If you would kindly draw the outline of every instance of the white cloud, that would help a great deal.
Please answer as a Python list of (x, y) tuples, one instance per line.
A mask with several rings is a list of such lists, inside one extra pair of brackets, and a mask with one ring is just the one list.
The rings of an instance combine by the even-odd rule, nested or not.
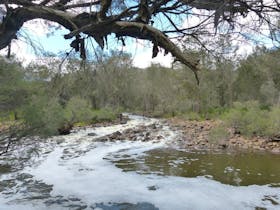
[[(167, 67), (170, 67), (173, 60), (172, 56), (169, 54), (165, 57), (161, 51), (156, 58), (152, 59), (152, 44), (149, 42), (141, 40), (130, 39), (125, 47), (121, 47), (121, 43), (116, 43), (116, 39), (113, 39), (109, 45), (109, 49), (121, 49), (126, 51), (132, 54), (133, 60), (133, 64), (138, 67), (143, 68), (150, 66), (153, 63), (157, 63)], [(27, 32), (31, 34), (35, 34), (36, 36), (32, 36), (32, 39), (36, 41), (36, 37), (40, 46), (40, 38), (45, 37), (50, 31), (47, 24), (52, 24), (52, 22), (47, 22), (41, 19), (37, 19), (32, 21), (25, 23), (23, 29)], [(17, 55), (25, 64), (36, 59), (32, 48), (26, 43), (22, 41), (17, 40), (13, 42), (13, 46), (12, 48), (13, 52), (17, 52)], [(247, 40), (241, 36), (235, 35), (232, 44), (238, 47), (237, 54), (240, 55), (245, 56), (249, 54), (253, 51), (254, 45)], [(191, 15), (183, 22), (182, 27), (191, 27), (195, 26), (205, 19), (205, 16), (195, 16)], [(251, 28), (255, 27), (254, 23), (249, 21), (253, 19), (257, 19), (256, 15), (250, 14), (245, 18), (240, 18), (239, 22), (248, 26), (242, 30), (248, 33), (252, 33)], [(205, 36), (201, 39), (209, 45), (219, 42), (219, 36)], [(193, 14), (197, 14), (201, 13), (206, 14), (211, 14), (211, 12), (194, 9), (192, 9)], [(265, 35), (268, 35), (268, 27), (264, 24), (261, 29)], [(204, 30), (212, 30), (208, 32), (213, 32), (213, 24), (208, 27), (204, 28)], [(183, 46), (177, 40), (173, 41), (179, 46)], [(271, 47), (272, 45), (267, 42), (266, 45)], [(196, 48), (199, 47), (194, 45), (190, 47)], [(241, 30), (241, 28), (236, 27), (236, 30)], [(1, 50), (2, 54), (5, 53), (5, 50)], [(48, 43), (48, 45), (52, 45), (52, 43)], [(57, 47), (59, 45), (53, 44)], [(185, 45), (187, 43), (181, 43)], [(213, 44), (210, 48), (214, 46)], [(214, 50), (219, 50), (218, 48)]]
[(24, 66), (28, 65), (31, 62), (36, 60), (36, 57), (31, 46), (26, 43), (22, 41), (17, 41), (12, 43), (12, 53), (16, 53), (16, 57), (21, 61)]
[(201, 10), (194, 8), (192, 10), (192, 15), (188, 15), (184, 22), (183, 21), (182, 28), (191, 28), (196, 26), (202, 22), (205, 21), (204, 23), (208, 23), (210, 21), (206, 19), (208, 18), (208, 15), (212, 14), (209, 11)]
[[(266, 21), (260, 21), (260, 17), (254, 12), (249, 12), (246, 17), (240, 15), (234, 19), (239, 24), (236, 24), (230, 36), (229, 41), (233, 48), (237, 48), (236, 52), (238, 56), (246, 57), (248, 54), (252, 53), (254, 48), (258, 45), (262, 45), (270, 48), (276, 45), (279, 45), (280, 43), (276, 41), (273, 42), (270, 38), (271, 34), (271, 29), (269, 25)], [(219, 51), (219, 46), (217, 45), (222, 37), (218, 34), (228, 34), (229, 25), (225, 23), (220, 24), (217, 29), (217, 35), (215, 35), (215, 29), (213, 21), (214, 16), (211, 19), (204, 22), (205, 18), (215, 12), (195, 9), (192, 9), (192, 14), (199, 14), (202, 16), (189, 15), (183, 23), (181, 28), (190, 28), (202, 23), (203, 27), (199, 31), (199, 33), (203, 31), (205, 32), (203, 36), (199, 36), (200, 40), (204, 43), (207, 48), (215, 52)], [(280, 17), (280, 13), (272, 13), (264, 18), (275, 24)], [(270, 0), (265, 0), (264, 4), (272, 5), (274, 1)], [(189, 48), (194, 48), (199, 47), (194, 45), (190, 45)], [(191, 33), (191, 30), (188, 31)], [(279, 27), (277, 30), (279, 31)]]
[(133, 65), (140, 68), (144, 68), (148, 67), (152, 64), (159, 64), (166, 67), (171, 67), (171, 62), (172, 64), (173, 59), (170, 53), (165, 56), (163, 50), (161, 49), (157, 56), (158, 57), (152, 58), (152, 46), (150, 42), (143, 40), (133, 40), (129, 47), (126, 47), (126, 50), (131, 52), (132, 53), (133, 61)]
[(117, 43), (115, 39), (111, 39), (108, 45), (109, 45), (109, 49), (113, 49), (114, 48), (121, 51), (124, 51), (131, 54), (132, 56), (133, 61), (133, 65), (140, 68), (144, 68), (148, 67), (152, 64), (159, 64), (165, 67), (171, 67), (173, 60), (173, 59), (170, 53), (165, 56), (163, 50), (161, 49), (157, 56), (158, 57), (152, 58), (152, 46), (151, 42), (145, 40), (130, 38), (125, 39), (126, 46), (122, 46), (121, 42)]
[(172, 56), (169, 54), (165, 56), (164, 57), (163, 53), (159, 53), (157, 57), (153, 59), (152, 58), (152, 53), (150, 48), (150, 51), (144, 51), (135, 55), (134, 59), (133, 60), (133, 64), (138, 67), (140, 68), (144, 68), (149, 67), (152, 63), (155, 64), (159, 64), (166, 67), (171, 67), (171, 64), (173, 60)]
[(36, 20), (32, 20), (25, 23), (24, 24), (21, 30), (26, 30), (33, 34), (35, 34), (37, 36), (43, 36), (49, 33), (49, 29), (48, 24), (56, 24), (52, 22), (48, 22), (42, 19), (34, 19)]
[[(36, 60), (36, 57), (34, 53), (33, 54), (33, 49), (25, 42), (21, 40), (13, 40), (12, 42), (11, 49), (11, 53), (16, 55), (16, 58), (20, 61), (21, 61), (24, 66), (33, 61)], [(0, 51), (0, 53), (2, 56), (6, 56), (8, 51), (8, 46)]]

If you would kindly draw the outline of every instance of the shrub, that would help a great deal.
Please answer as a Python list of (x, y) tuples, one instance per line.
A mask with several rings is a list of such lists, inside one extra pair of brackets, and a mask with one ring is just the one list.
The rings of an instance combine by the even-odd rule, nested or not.
[(66, 105), (65, 111), (65, 115), (67, 120), (70, 124), (79, 123), (77, 122), (82, 122), (87, 123), (85, 122), (90, 122), (93, 117), (93, 113), (90, 107), (90, 104), (86, 100), (76, 96), (70, 99)]
[(207, 110), (203, 112), (202, 113), (203, 118), (206, 119), (217, 119), (227, 111), (228, 111), (228, 108), (222, 107), (217, 107), (213, 108), (210, 108)]
[(106, 121), (111, 121), (115, 119), (116, 119), (117, 115), (115, 112), (109, 109), (101, 109), (97, 110), (94, 110), (93, 112), (92, 123), (94, 123)]
[(62, 127), (64, 125), (65, 121), (64, 111), (62, 107), (58, 102), (59, 101), (55, 98), (49, 99), (45, 97), (41, 97), (37, 96), (38, 97), (33, 97), (33, 100), (28, 105), (23, 108), (23, 119), (28, 126), (31, 130), (31, 133), (36, 133), (36, 135), (53, 135), (58, 133), (58, 128)]
[(280, 135), (280, 106), (277, 106), (273, 107), (269, 113), (269, 123), (266, 131), (266, 135), (271, 136), (276, 135)]
[(232, 127), (237, 131), (244, 135), (251, 136), (255, 135), (266, 136), (272, 135), (276, 130), (275, 129), (272, 125), (274, 123), (272, 111), (270, 113), (267, 109), (261, 109), (261, 108), (258, 103), (254, 101), (249, 101), (251, 102), (241, 103), (235, 103), (234, 106), (228, 113), (224, 114), (223, 118), (227, 124), (228, 125)]
[(57, 98), (48, 99), (47, 97), (42, 97), (36, 96), (28, 105), (24, 107), (23, 112), (23, 117), (24, 121), (33, 132), (29, 134), (43, 135), (46, 136), (58, 134), (60, 129), (74, 124), (83, 126), (89, 123), (92, 123), (106, 121), (110, 121), (116, 118), (116, 114), (112, 111), (107, 109), (103, 109), (92, 111), (88, 102), (80, 97), (72, 97), (66, 105), (65, 110), (60, 104)]
[(212, 128), (209, 133), (209, 139), (210, 143), (217, 143), (221, 142), (226, 141), (229, 139), (230, 135), (229, 131), (227, 130), (225, 126), (221, 125), (220, 124), (219, 126)]

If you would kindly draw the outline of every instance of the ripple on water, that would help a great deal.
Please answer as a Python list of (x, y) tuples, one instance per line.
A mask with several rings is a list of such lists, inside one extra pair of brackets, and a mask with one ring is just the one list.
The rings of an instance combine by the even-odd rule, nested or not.
[(167, 148), (163, 148), (159, 149), (154, 149), (137, 156), (128, 156), (126, 153), (125, 158), (122, 158), (123, 152), (118, 152), (111, 156), (107, 157), (107, 159), (113, 162), (118, 167), (126, 171), (136, 171), (143, 174), (155, 173), (175, 176), (186, 177), (211, 176), (213, 179), (223, 183), (240, 186), (241, 185), (245, 186), (254, 184), (263, 185), (274, 183), (280, 183), (280, 167), (277, 166), (280, 160), (280, 155), (261, 153), (237, 153), (233, 154), (223, 153), (216, 153), (206, 152), (200, 153), (184, 151), (179, 151), (175, 149)]

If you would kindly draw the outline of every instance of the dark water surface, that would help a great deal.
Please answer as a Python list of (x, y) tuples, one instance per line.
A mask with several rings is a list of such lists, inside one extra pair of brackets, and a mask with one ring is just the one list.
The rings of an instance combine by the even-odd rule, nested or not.
[(231, 152), (226, 153), (221, 151), (220, 152), (198, 151), (193, 152), (181, 151), (174, 149), (157, 149), (146, 152), (145, 155), (134, 158), (126, 155), (124, 159), (120, 156), (116, 156), (117, 160), (113, 161), (116, 166), (126, 171), (136, 171), (139, 173), (144, 174), (155, 173), (161, 175), (165, 175), (185, 177), (191, 177), (204, 176), (208, 178), (213, 179), (226, 184), (241, 186), (253, 185), (254, 184), (261, 185), (270, 184), (275, 185), (280, 184), (280, 155), (268, 153)]

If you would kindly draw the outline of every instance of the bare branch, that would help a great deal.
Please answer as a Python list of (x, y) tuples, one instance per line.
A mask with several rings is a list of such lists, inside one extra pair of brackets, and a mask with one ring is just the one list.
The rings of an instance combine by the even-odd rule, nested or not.
[(54, 8), (59, 8), (60, 9), (68, 3), (72, 1), (70, 0), (58, 0), (60, 1), (51, 6)]
[[(208, 35), (215, 35), (215, 30), (222, 34), (237, 33), (243, 34), (240, 31), (249, 29), (254, 32), (262, 33), (258, 27), (264, 26), (271, 30), (271, 39), (275, 39), (276, 35), (280, 29), (276, 22), (279, 18), (280, 5), (278, 0), (274, 0), (267, 2), (260, 0), (160, 0), (140, 0), (136, 1), (124, 0), (89, 0), (85, 1), (69, 0), (41, 0), (41, 2), (29, 0), (0, 0), (0, 6), (6, 6), (6, 12), (2, 12), (3, 20), (0, 24), (0, 49), (7, 47), (11, 42), (11, 40), (16, 38), (17, 33), (25, 22), (39, 18), (55, 22), (70, 30), (70, 34), (64, 35), (66, 39), (77, 37), (70, 45), (85, 58), (85, 52), (83, 40), (79, 33), (84, 33), (90, 37), (93, 37), (100, 46), (103, 47), (107, 36), (112, 33), (119, 37), (130, 37), (147, 40), (153, 43), (153, 57), (158, 54), (159, 48), (163, 48), (166, 52), (170, 52), (176, 59), (186, 65), (196, 73), (197, 71), (197, 61), (187, 56), (171, 41), (175, 36), (182, 40), (188, 36), (192, 36), (201, 46), (206, 48), (205, 44), (197, 37)], [(255, 30), (254, 30), (240, 21), (244, 17), (252, 15), (256, 18), (250, 23), (254, 23)], [(185, 19), (192, 17), (198, 18), (198, 22), (189, 26), (184, 25)], [(90, 10), (92, 5), (95, 5), (95, 13)], [(152, 24), (152, 18), (157, 21), (153, 28)], [(163, 20), (165, 21), (159, 29), (159, 22)], [(70, 9), (75, 9), (76, 14), (71, 13)], [(172, 34), (172, 38), (168, 37), (165, 34)], [(117, 5), (118, 1), (122, 3)], [(238, 30), (234, 29), (238, 26)]]
[(44, 0), (39, 4), (41, 5), (45, 5), (49, 3), (49, 2), (53, 0)]
[[(197, 67), (198, 63), (192, 60), (194, 59), (185, 56), (179, 48), (172, 42), (171, 42), (169, 38), (159, 30), (151, 26), (147, 25), (143, 23), (123, 21), (117, 21), (109, 24), (108, 22), (106, 23), (103, 22), (98, 24), (89, 24), (89, 25), (65, 35), (65, 38), (68, 39), (73, 37), (82, 32), (88, 34), (93, 34), (102, 33), (104, 36), (111, 33), (115, 33), (117, 37), (118, 36), (128, 36), (141, 39), (148, 40), (153, 42), (157, 42), (159, 46), (169, 52), (179, 61), (186, 65), (195, 72), (199, 71)], [(99, 29), (102, 28), (102, 31)]]

